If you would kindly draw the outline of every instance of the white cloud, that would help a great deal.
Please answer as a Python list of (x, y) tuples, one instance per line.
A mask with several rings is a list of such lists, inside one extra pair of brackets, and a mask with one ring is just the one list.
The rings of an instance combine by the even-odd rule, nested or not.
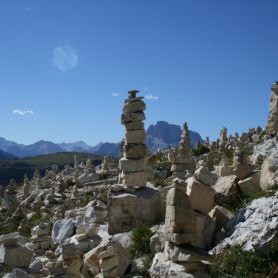
[(120, 96), (120, 93), (114, 92), (112, 94), (113, 97), (117, 97)]
[(28, 115), (28, 114), (32, 115), (35, 113), (31, 110), (24, 110), (20, 109), (16, 109), (11, 112), (14, 114), (15, 114), (23, 116)]
[(78, 62), (78, 55), (77, 53), (71, 46), (67, 45), (63, 45), (54, 49), (53, 54), (53, 63), (55, 67), (62, 71), (67, 71), (77, 66)]
[(154, 96), (151, 94), (147, 94), (149, 95), (145, 95), (146, 99), (153, 100), (157, 100), (160, 98), (158, 96)]
[(27, 11), (31, 12), (32, 10), (32, 8), (21, 6), (17, 6), (17, 7), (26, 11)]

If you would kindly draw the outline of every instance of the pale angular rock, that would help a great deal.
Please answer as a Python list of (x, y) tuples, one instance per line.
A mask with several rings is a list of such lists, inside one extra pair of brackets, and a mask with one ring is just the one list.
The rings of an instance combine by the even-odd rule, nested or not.
[(213, 187), (216, 193), (215, 196), (215, 200), (217, 204), (221, 205), (224, 203), (233, 201), (238, 193), (237, 184), (237, 180), (238, 180), (236, 175), (232, 175), (230, 176), (220, 177), (217, 182)]
[(142, 172), (137, 172), (129, 173), (122, 175), (121, 180), (122, 178), (122, 182), (125, 186), (130, 187), (136, 188), (145, 187), (147, 183), (147, 173), (144, 171), (140, 171)]
[(196, 222), (196, 239), (192, 244), (193, 246), (204, 249), (208, 250), (212, 247), (212, 243), (214, 232), (215, 232), (216, 224), (208, 215), (204, 215), (198, 212), (195, 212)]
[(126, 144), (124, 147), (124, 157), (128, 159), (142, 159), (146, 157), (148, 153), (147, 151), (147, 147), (145, 144), (135, 143), (137, 144), (133, 143), (135, 144)]
[(146, 109), (146, 105), (143, 101), (139, 100), (140, 101), (135, 101), (127, 103), (124, 106), (124, 113), (131, 113), (144, 111)]
[(69, 220), (63, 219), (65, 220), (60, 220), (55, 222), (52, 230), (51, 237), (54, 243), (60, 243), (58, 244), (64, 243), (66, 239), (70, 238), (74, 233), (74, 228), (75, 226), (72, 220), (70, 218)]
[(278, 82), (274, 82), (272, 85), (271, 92), (271, 96), (270, 100), (269, 109), (268, 121), (267, 130), (268, 134), (272, 135), (276, 135), (278, 131)]
[(232, 166), (215, 166), (215, 170), (214, 171), (217, 176), (220, 177), (232, 175), (234, 174), (234, 170)]
[(145, 142), (146, 136), (145, 130), (131, 130), (133, 131), (128, 131), (126, 134), (125, 139), (126, 137), (125, 141), (126, 139), (126, 144), (143, 143)]
[(192, 208), (201, 212), (204, 214), (208, 214), (214, 206), (215, 205), (214, 198), (215, 194), (215, 190), (211, 187), (203, 184), (196, 180), (196, 179), (192, 177), (188, 179), (187, 192), (187, 194), (189, 197)]
[(124, 124), (135, 121), (143, 121), (145, 120), (145, 116), (144, 112), (135, 112), (133, 113), (123, 113), (122, 116), (121, 120), (122, 124)]
[(278, 187), (278, 158), (267, 158), (269, 159), (265, 159), (261, 169), (260, 186), (263, 190), (267, 191), (268, 190), (273, 189)]
[(218, 205), (217, 205), (210, 211), (209, 215), (213, 220), (216, 224), (216, 230), (217, 232), (221, 230), (223, 227), (224, 229), (226, 225), (232, 218), (234, 216), (232, 212), (231, 212), (225, 208)]
[(160, 193), (157, 189), (149, 188), (148, 187), (144, 190), (131, 193), (123, 193), (121, 192), (112, 194), (109, 200), (108, 224), (109, 230), (109, 234), (115, 234), (123, 232), (127, 232), (138, 225), (143, 223), (147, 225), (153, 225), (159, 223), (164, 220), (164, 213), (165, 209), (160, 197)]
[(197, 180), (206, 185), (207, 185), (211, 186), (215, 184), (217, 180), (217, 176), (213, 173), (210, 172), (207, 167), (203, 166), (202, 166), (195, 171), (194, 176)]
[(245, 179), (238, 182), (238, 186), (241, 192), (249, 194), (250, 193), (255, 193), (259, 191), (260, 189), (260, 181), (261, 171), (256, 171), (252, 173), (251, 174), (251, 175)]
[(140, 121), (135, 121), (137, 122), (130, 122), (125, 124), (125, 127), (127, 131), (136, 130), (143, 130), (144, 128), (144, 122)]
[(123, 171), (123, 173), (137, 172), (144, 171), (146, 168), (146, 163), (147, 163), (146, 159), (136, 159), (130, 160), (132, 159), (121, 158), (119, 161), (119, 169)]
[(7, 246), (1, 245), (0, 248), (0, 263), (6, 264), (6, 265), (14, 267), (18, 267), (27, 268), (30, 264), (33, 256), (33, 252), (25, 247), (21, 246)]

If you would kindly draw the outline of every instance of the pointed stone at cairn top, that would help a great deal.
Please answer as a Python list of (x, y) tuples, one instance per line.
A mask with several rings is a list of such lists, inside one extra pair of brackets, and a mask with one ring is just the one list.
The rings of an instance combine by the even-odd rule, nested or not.
[(127, 93), (129, 94), (129, 99), (136, 98), (137, 97), (136, 94), (139, 93), (139, 90), (131, 90)]

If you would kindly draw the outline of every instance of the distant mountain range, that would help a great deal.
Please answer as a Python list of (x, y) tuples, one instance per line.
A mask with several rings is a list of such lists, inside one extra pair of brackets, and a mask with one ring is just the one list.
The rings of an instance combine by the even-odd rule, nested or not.
[[(62, 152), (80, 152), (93, 153), (103, 155), (111, 155), (115, 157), (119, 157), (119, 143), (102, 142), (94, 146), (90, 146), (82, 141), (71, 143), (66, 143), (56, 144), (52, 142), (42, 140), (30, 145), (25, 145), (10, 141), (0, 137), (0, 154), (0, 159), (13, 159), (16, 157), (31, 157), (40, 155), (57, 153)], [(151, 125), (147, 130), (146, 134), (147, 134), (146, 142), (151, 152), (153, 153), (170, 145), (178, 145), (180, 141), (182, 130), (180, 126), (168, 123), (164, 121), (158, 121), (155, 125)], [(198, 132), (190, 131), (191, 144), (194, 147), (198, 141), (202, 143), (204, 141)]]

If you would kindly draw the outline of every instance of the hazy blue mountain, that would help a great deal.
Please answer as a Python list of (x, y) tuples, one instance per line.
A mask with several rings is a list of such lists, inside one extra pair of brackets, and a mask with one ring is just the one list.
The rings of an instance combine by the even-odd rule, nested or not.
[(114, 143), (104, 142), (106, 143), (102, 143), (100, 147), (99, 145), (98, 151), (97, 149), (94, 153), (96, 154), (103, 155), (110, 155), (114, 157), (119, 157), (120, 153), (119, 143)]
[(2, 150), (0, 150), (0, 160), (12, 160), (17, 158), (11, 154), (8, 153)]
[(79, 141), (71, 143), (62, 143), (58, 144), (58, 146), (66, 151), (73, 152), (87, 152), (91, 150), (92, 148), (92, 147), (88, 145), (83, 141)]
[(7, 152), (14, 155), (18, 157), (29, 157), (41, 155), (46, 154), (50, 154), (60, 152), (64, 152), (64, 149), (60, 148), (58, 145), (53, 143), (49, 141), (44, 141), (42, 140), (30, 145), (20, 145), (20, 144), (8, 147)]
[[(182, 129), (179, 125), (171, 124), (167, 123), (169, 122), (162, 121), (158, 121), (155, 125), (151, 125), (147, 130), (147, 144), (151, 152), (155, 152), (159, 149), (162, 149), (168, 146), (173, 145), (179, 145), (181, 138)], [(191, 141), (191, 145), (193, 148), (196, 146), (197, 142), (203, 143), (204, 141), (201, 137), (199, 133), (189, 130), (190, 137)]]
[[(71, 143), (64, 143), (58, 144), (48, 141), (40, 141), (30, 145), (25, 145), (10, 141), (0, 137), (0, 150), (15, 156), (18, 157), (30, 157), (39, 155), (50, 154), (61, 152), (82, 152), (99, 154), (104, 155), (111, 155), (116, 157), (119, 156), (119, 143), (101, 142), (94, 146), (90, 146), (83, 141), (79, 141)], [(168, 123), (164, 121), (158, 121), (155, 125), (151, 125), (146, 132), (147, 136), (146, 141), (150, 151), (153, 153), (170, 145), (179, 145), (182, 130), (180, 126)], [(198, 133), (190, 130), (190, 135), (192, 147), (195, 147), (196, 143), (204, 141)]]

